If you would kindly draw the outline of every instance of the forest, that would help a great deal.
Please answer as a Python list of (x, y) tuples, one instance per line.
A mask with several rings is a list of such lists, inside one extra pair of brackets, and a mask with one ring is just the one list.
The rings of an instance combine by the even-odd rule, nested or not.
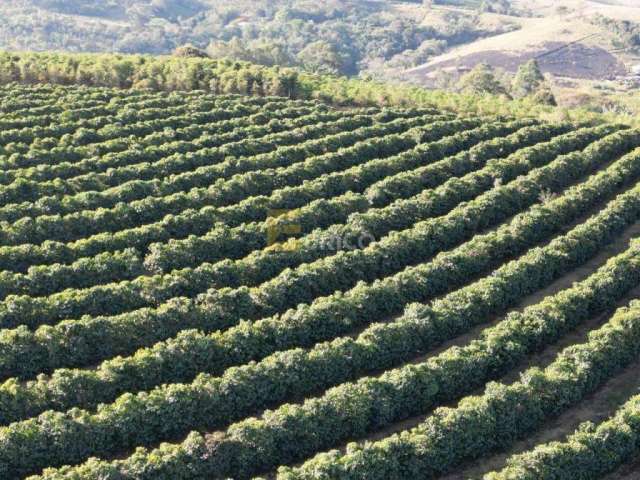
[[(233, 2), (206, 0), (187, 2), (175, 0), (154, 0), (150, 1), (116, 0), (97, 2), (90, 0), (20, 0), (0, 5), (0, 46), (14, 50), (53, 50), (167, 54), (182, 45), (191, 44), (206, 51), (212, 58), (227, 57), (267, 65), (296, 66), (312, 72), (348, 75), (365, 74), (375, 76), (383, 75), (387, 69), (423, 63), (429, 56), (442, 52), (449, 47), (511, 28), (504, 25), (489, 29), (477, 25), (476, 13), (491, 7), (471, 3), (469, 12), (451, 13), (445, 25), (431, 26), (422, 24), (420, 16), (411, 10), (404, 11), (394, 2), (379, 0), (356, 1), (348, 0), (331, 0), (320, 2), (305, 0), (240, 0)], [(403, 2), (409, 6), (421, 3)]]

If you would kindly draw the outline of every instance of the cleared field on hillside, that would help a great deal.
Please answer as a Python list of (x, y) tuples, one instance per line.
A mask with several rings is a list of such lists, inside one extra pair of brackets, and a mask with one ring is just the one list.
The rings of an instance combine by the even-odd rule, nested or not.
[[(406, 70), (398, 77), (431, 86), (438, 85), (438, 78), (444, 70), (457, 79), (479, 63), (484, 62), (514, 74), (520, 65), (535, 58), (544, 73), (556, 79), (574, 82), (578, 85), (587, 86), (599, 85), (607, 81), (616, 82), (620, 89), (625, 87), (618, 79), (628, 75), (631, 68), (638, 63), (638, 58), (630, 44), (620, 45), (621, 39), (611, 27), (604, 26), (597, 21), (598, 17), (627, 21), (631, 25), (640, 21), (640, 2), (620, 0), (566, 0), (562, 2), (543, 0), (528, 0), (524, 1), (513, 1), (514, 11), (509, 14), (484, 13), (479, 16), (477, 22), (482, 25), (513, 25), (512, 30), (481, 38), (454, 47), (430, 59), (424, 64)], [(460, 13), (459, 9), (437, 6), (430, 10), (423, 20), (424, 25), (447, 23), (447, 18)], [(565, 104), (562, 95), (558, 95), (561, 105)], [(468, 10), (467, 15), (473, 14)]]
[[(598, 478), (623, 466), (620, 475), (633, 475), (640, 446), (640, 384), (640, 304), (634, 301), (640, 286), (640, 131), (617, 125), (592, 126), (492, 117), (464, 117), (428, 109), (331, 109), (319, 103), (271, 97), (216, 96), (199, 92), (173, 93), (81, 87), (8, 85), (0, 88), (0, 454), (1, 479), (149, 479), (278, 478), (282, 479), (533, 478)], [(570, 436), (584, 420), (598, 422)]]

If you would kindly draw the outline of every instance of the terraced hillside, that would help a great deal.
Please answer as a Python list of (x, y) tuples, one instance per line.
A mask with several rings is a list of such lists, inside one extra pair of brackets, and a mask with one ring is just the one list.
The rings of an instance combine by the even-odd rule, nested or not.
[(640, 438), (640, 305), (632, 300), (640, 291), (640, 222), (640, 132), (618, 125), (551, 124), (527, 119), (464, 117), (427, 109), (331, 109), (317, 103), (272, 97), (216, 96), (200, 92), (172, 93), (80, 87), (7, 85), (0, 94), (0, 479), (188, 480), (221, 478), (338, 479), (484, 478), (489, 479), (600, 478), (626, 464), (612, 479), (634, 474)]

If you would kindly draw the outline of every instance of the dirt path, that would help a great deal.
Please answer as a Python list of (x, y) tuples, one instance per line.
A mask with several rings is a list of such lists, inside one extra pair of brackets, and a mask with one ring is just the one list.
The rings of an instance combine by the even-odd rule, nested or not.
[[(610, 387), (606, 386), (594, 396), (599, 395), (600, 401), (591, 405), (586, 401), (587, 406), (579, 407), (568, 412), (553, 423), (554, 427), (545, 427), (541, 433), (530, 437), (530, 443), (523, 442), (519, 449), (526, 449), (545, 440), (545, 434), (558, 438), (573, 431), (576, 425), (585, 419), (594, 418), (603, 419), (620, 404), (640, 389), (640, 379), (637, 374), (640, 363), (612, 381)], [(640, 237), (640, 221), (628, 228), (613, 242), (603, 249), (593, 258), (585, 264), (557, 280), (547, 287), (523, 299), (512, 311), (519, 311), (530, 305), (538, 303), (546, 297), (572, 286), (574, 283), (585, 279), (609, 260), (627, 249), (632, 238)], [(609, 314), (603, 314), (592, 319), (564, 337), (557, 343), (537, 354), (532, 355), (519, 367), (499, 380), (510, 383), (518, 379), (519, 372), (533, 365), (543, 366), (553, 361), (558, 352), (572, 344), (583, 342), (588, 332), (596, 328), (607, 320)], [(501, 314), (494, 317), (491, 322), (479, 326), (467, 333), (444, 343), (426, 354), (406, 363), (419, 363), (453, 346), (464, 346), (479, 335), (485, 329), (494, 325), (505, 317)], [(456, 480), (497, 468), (503, 464), (508, 454), (487, 458), (475, 463), (471, 463), (460, 472), (444, 477), (448, 480)], [(380, 440), (395, 433), (415, 427), (426, 419), (431, 412), (410, 418), (373, 433), (357, 442)], [(640, 286), (618, 303), (619, 307), (625, 304), (632, 298), (640, 297)], [(565, 228), (566, 232), (602, 208), (601, 206)], [(456, 399), (442, 406), (455, 406), (460, 399)], [(485, 388), (480, 388), (468, 394), (481, 394)], [(336, 448), (345, 451), (346, 442)], [(518, 451), (518, 446), (512, 451)], [(572, 423), (572, 415), (575, 419)], [(272, 474), (267, 478), (273, 478)]]
[[(573, 432), (580, 423), (588, 420), (599, 422), (607, 418), (623, 403), (630, 397), (640, 392), (640, 359), (621, 374), (611, 380), (595, 393), (584, 400), (577, 406), (552, 421), (541, 430), (515, 445), (509, 452), (478, 460), (471, 463), (458, 472), (445, 476), (442, 480), (459, 480), (478, 477), (489, 471), (501, 468), (509, 455), (533, 448), (537, 444), (554, 440), (561, 440), (567, 435)], [(556, 293), (587, 277), (610, 258), (624, 251), (632, 238), (640, 236), (640, 221), (625, 231), (616, 241), (585, 265), (558, 280), (547, 288), (528, 297), (521, 303), (520, 308), (539, 302), (546, 296)], [(608, 320), (610, 312), (591, 319), (553, 345), (538, 353), (530, 356), (524, 363), (500, 379), (503, 383), (510, 383), (518, 379), (522, 371), (534, 365), (543, 367), (551, 363), (561, 350), (571, 345), (584, 342), (589, 332), (599, 327)], [(625, 305), (631, 300), (640, 297), (640, 285), (617, 303), (618, 308)], [(636, 475), (625, 480), (640, 478)]]
[[(541, 430), (515, 445), (510, 451), (472, 462), (458, 472), (445, 476), (442, 480), (458, 480), (476, 478), (489, 471), (502, 468), (506, 460), (512, 454), (531, 449), (538, 444), (555, 440), (561, 440), (576, 429), (579, 424), (588, 420), (598, 423), (612, 415), (618, 407), (633, 395), (640, 393), (640, 359), (612, 379), (596, 392), (585, 399), (577, 406), (550, 422)], [(536, 354), (532, 355), (518, 367), (499, 380), (507, 384), (516, 381), (524, 370), (532, 366), (544, 367), (553, 361), (559, 352), (568, 346), (586, 341), (589, 332), (598, 328), (609, 319), (611, 311), (591, 319), (553, 345)], [(529, 297), (521, 305), (525, 306), (538, 302), (545, 296), (568, 287), (574, 282), (582, 280), (610, 258), (623, 251), (631, 238), (640, 236), (640, 221), (631, 227), (616, 241), (586, 265), (557, 281), (548, 288)], [(640, 285), (615, 304), (621, 308), (634, 298), (640, 298)]]
[[(539, 302), (547, 296), (552, 295), (569, 287), (574, 283), (585, 279), (610, 259), (627, 249), (631, 238), (640, 236), (640, 222), (637, 222), (626, 230), (617, 240), (601, 251), (598, 255), (581, 267), (554, 282), (546, 288), (526, 297), (518, 306), (510, 311), (520, 311), (528, 306)], [(558, 352), (570, 345), (584, 341), (586, 334), (606, 321), (608, 314), (595, 317), (575, 331), (563, 337), (560, 341), (541, 352), (530, 356), (525, 363), (499, 380), (508, 383), (512, 382), (517, 380), (521, 371), (533, 365), (543, 366), (553, 361)], [(418, 363), (436, 355), (453, 346), (463, 346), (479, 336), (482, 331), (493, 326), (503, 319), (503, 315), (494, 317), (491, 323), (482, 325), (467, 333), (445, 343), (427, 354), (415, 359), (411, 363)], [(411, 428), (422, 422), (429, 414), (425, 414), (402, 421), (369, 436), (364, 440), (377, 440), (397, 432)], [(632, 298), (640, 298), (640, 285), (621, 301), (617, 305), (622, 306)], [(484, 388), (474, 390), (470, 395), (483, 393)], [(454, 406), (458, 403), (457, 399), (444, 406)]]
[[(513, 308), (508, 311), (520, 311), (528, 306), (538, 303), (548, 296), (553, 295), (562, 290), (569, 288), (575, 283), (585, 279), (602, 266), (611, 258), (621, 253), (627, 249), (632, 238), (640, 237), (640, 222), (636, 222), (613, 242), (603, 249), (593, 258), (580, 267), (576, 268), (568, 274), (558, 279), (547, 287), (527, 296)], [(417, 358), (410, 363), (418, 363), (445, 350), (454, 346), (463, 346), (479, 336), (482, 331), (500, 322), (508, 312), (499, 312), (488, 322), (478, 326), (466, 333), (444, 343), (427, 354)], [(571, 343), (576, 343), (577, 339), (583, 338), (582, 333), (572, 333), (564, 338), (558, 345), (564, 345), (565, 339)], [(595, 212), (591, 212), (564, 229), (564, 234), (590, 216)], [(592, 326), (598, 324), (599, 319), (593, 319), (588, 323)], [(551, 360), (555, 355), (551, 356), (551, 349), (547, 352)], [(504, 381), (512, 381), (516, 378), (512, 378)], [(545, 242), (541, 245), (549, 244)]]
[[(640, 393), (640, 359), (612, 379), (596, 392), (585, 399), (575, 407), (549, 422), (543, 429), (516, 443), (510, 451), (492, 456), (470, 463), (461, 470), (441, 478), (441, 480), (458, 480), (479, 479), (487, 472), (501, 469), (511, 455), (532, 449), (538, 444), (553, 441), (562, 441), (582, 423), (586, 421), (601, 422), (608, 418), (630, 397)], [(610, 476), (606, 480), (636, 480), (640, 477), (636, 472), (635, 476), (626, 477), (622, 476)], [(640, 467), (639, 463), (636, 467)]]
[(635, 460), (629, 463), (624, 465), (618, 470), (604, 477), (603, 480), (638, 480), (640, 477), (640, 458), (636, 458)]

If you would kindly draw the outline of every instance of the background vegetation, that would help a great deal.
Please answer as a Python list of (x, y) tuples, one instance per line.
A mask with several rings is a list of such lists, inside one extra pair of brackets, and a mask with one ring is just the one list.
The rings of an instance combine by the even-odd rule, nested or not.
[[(201, 0), (186, 2), (175, 0), (153, 0), (149, 1), (113, 0), (98, 2), (91, 0), (21, 0), (0, 6), (0, 44), (12, 49), (81, 51), (166, 54), (178, 46), (190, 43), (207, 50), (213, 58), (228, 57), (268, 65), (298, 66), (312, 72), (351, 75), (363, 73), (379, 75), (387, 68), (419, 65), (431, 55), (440, 53), (451, 46), (503, 31), (505, 27), (485, 28), (468, 15), (452, 15), (445, 25), (428, 26), (423, 24), (420, 17), (395, 7), (394, 2), (337, 0), (314, 2), (306, 0), (241, 0), (230, 2), (215, 0)], [(403, 2), (416, 5), (422, 2)]]
[[(75, 84), (124, 88), (145, 88), (168, 91), (185, 90), (203, 90), (220, 94), (267, 95), (285, 96), (294, 99), (318, 99), (330, 104), (341, 106), (365, 106), (378, 105), (413, 106), (417, 105), (454, 111), (459, 113), (494, 114), (589, 122), (617, 121), (629, 124), (637, 124), (635, 116), (611, 112), (606, 114), (585, 109), (553, 107), (553, 96), (544, 98), (546, 84), (536, 72), (535, 64), (524, 64), (513, 86), (513, 97), (495, 79), (493, 70), (483, 65), (462, 79), (460, 92), (427, 89), (398, 82), (386, 82), (341, 76), (316, 74), (278, 66), (269, 67), (236, 60), (201, 58), (201, 51), (191, 48), (180, 48), (171, 56), (100, 54), (28, 53), (0, 53), (0, 82)], [(531, 93), (523, 95), (517, 92), (523, 89)], [(483, 87), (482, 82), (489, 83)]]

